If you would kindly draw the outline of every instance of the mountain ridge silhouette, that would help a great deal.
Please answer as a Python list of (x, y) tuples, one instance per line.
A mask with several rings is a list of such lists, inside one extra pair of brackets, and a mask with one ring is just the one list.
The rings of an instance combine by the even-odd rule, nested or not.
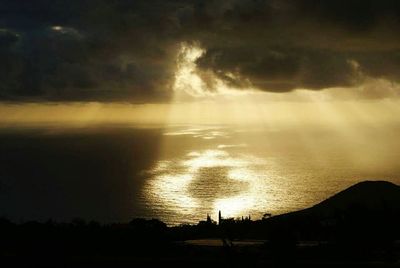
[(374, 181), (368, 180), (354, 184), (347, 188), (308, 208), (275, 216), (275, 218), (290, 216), (299, 214), (303, 214), (307, 215), (314, 214), (322, 216), (333, 216), (333, 214), (343, 212), (357, 208), (362, 208), (374, 212), (393, 211), (400, 212), (400, 186), (390, 182), (381, 180)]

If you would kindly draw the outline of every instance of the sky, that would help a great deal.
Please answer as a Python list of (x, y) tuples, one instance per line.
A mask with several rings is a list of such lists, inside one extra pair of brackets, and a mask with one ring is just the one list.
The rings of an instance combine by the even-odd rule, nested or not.
[[(177, 123), (194, 121), (198, 123), (255, 122), (278, 120), (305, 120), (324, 121), (321, 111), (333, 110), (347, 118), (361, 113), (364, 119), (396, 120), (400, 73), (400, 38), (398, 34), (400, 23), (400, 2), (393, 0), (325, 0), (228, 0), (224, 1), (176, 0), (139, 0), (135, 1), (113, 0), (40, 0), (34, 1), (12, 0), (0, 0), (0, 112), (2, 124), (61, 120), (68, 121), (129, 121), (143, 123), (159, 123), (167, 120)], [(226, 107), (221, 110), (221, 103)]]

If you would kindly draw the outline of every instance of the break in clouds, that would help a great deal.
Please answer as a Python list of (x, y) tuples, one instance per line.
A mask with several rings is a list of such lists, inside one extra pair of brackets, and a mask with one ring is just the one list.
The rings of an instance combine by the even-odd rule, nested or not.
[(400, 75), (400, 0), (325, 0), (226, 0), (222, 1), (144, 0), (133, 1), (121, 0), (0, 0), (0, 99), (4, 101), (78, 100), (147, 102), (168, 100), (174, 80), (178, 54), (182, 43), (199, 45), (204, 52), (196, 61), (199, 74), (212, 91), (214, 86), (209, 77), (215, 77), (236, 88), (251, 88), (272, 92), (287, 92), (300, 88), (318, 90), (335, 87), (351, 88), (359, 85), (370, 79), (382, 79), (391, 83), (399, 83)]

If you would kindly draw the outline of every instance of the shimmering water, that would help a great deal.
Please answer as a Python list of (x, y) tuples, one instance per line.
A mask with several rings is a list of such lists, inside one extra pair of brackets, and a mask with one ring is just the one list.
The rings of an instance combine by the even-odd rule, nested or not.
[(143, 188), (141, 200), (152, 214), (171, 224), (178, 224), (186, 222), (193, 223), (205, 218), (208, 212), (216, 219), (219, 209), (225, 217), (237, 217), (250, 215), (254, 218), (260, 218), (266, 213), (278, 214), (308, 207), (357, 182), (368, 179), (385, 179), (399, 183), (400, 166), (395, 160), (400, 154), (398, 141), (389, 139), (383, 140), (374, 140), (378, 134), (372, 130), (367, 130), (362, 137), (352, 140), (348, 137), (322, 130), (297, 133), (290, 131), (253, 129), (202, 127), (178, 127), (166, 130), (163, 134), (162, 148), (159, 159), (147, 173), (147, 179)]
[(124, 126), (105, 126), (69, 129), (49, 127), (0, 131), (0, 216), (16, 220), (52, 220), (67, 221), (77, 217), (104, 222), (126, 222), (135, 217), (159, 218), (169, 224), (194, 223), (205, 218), (209, 213), (215, 220), (219, 209), (224, 217), (237, 217), (250, 215), (254, 219), (262, 217), (264, 213), (278, 214), (308, 207), (359, 181), (375, 179), (387, 180), (400, 184), (400, 152), (399, 127), (389, 125), (384, 128), (360, 127), (345, 129), (307, 127), (277, 128), (194, 126), (144, 127)]

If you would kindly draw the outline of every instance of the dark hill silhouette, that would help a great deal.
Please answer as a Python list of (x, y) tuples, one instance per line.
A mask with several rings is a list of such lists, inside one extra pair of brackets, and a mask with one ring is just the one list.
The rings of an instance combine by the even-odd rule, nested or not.
[(335, 211), (340, 210), (342, 211), (350, 209), (353, 207), (363, 207), (371, 211), (384, 211), (388, 210), (395, 211), (400, 211), (400, 186), (394, 184), (386, 181), (365, 181), (356, 184), (340, 192), (316, 205), (309, 209), (312, 212), (317, 212), (332, 215)]
[(351, 213), (358, 209), (363, 211), (367, 211), (373, 214), (378, 213), (400, 213), (400, 186), (386, 181), (364, 181), (354, 185), (311, 207), (306, 209), (281, 215), (272, 218), (271, 220), (276, 220), (284, 218), (298, 217), (302, 216), (317, 217), (321, 219), (327, 218), (344, 216), (346, 214)]
[(348, 252), (363, 254), (377, 248), (383, 249), (389, 253), (396, 240), (400, 239), (400, 234), (398, 226), (400, 226), (400, 186), (384, 181), (365, 181), (356, 184), (309, 208), (295, 212), (281, 215), (271, 218), (265, 222), (265, 228), (269, 228), (270, 237), (273, 239), (282, 240), (282, 237), (290, 237), (297, 240), (306, 240), (323, 241), (340, 245), (338, 249)]

